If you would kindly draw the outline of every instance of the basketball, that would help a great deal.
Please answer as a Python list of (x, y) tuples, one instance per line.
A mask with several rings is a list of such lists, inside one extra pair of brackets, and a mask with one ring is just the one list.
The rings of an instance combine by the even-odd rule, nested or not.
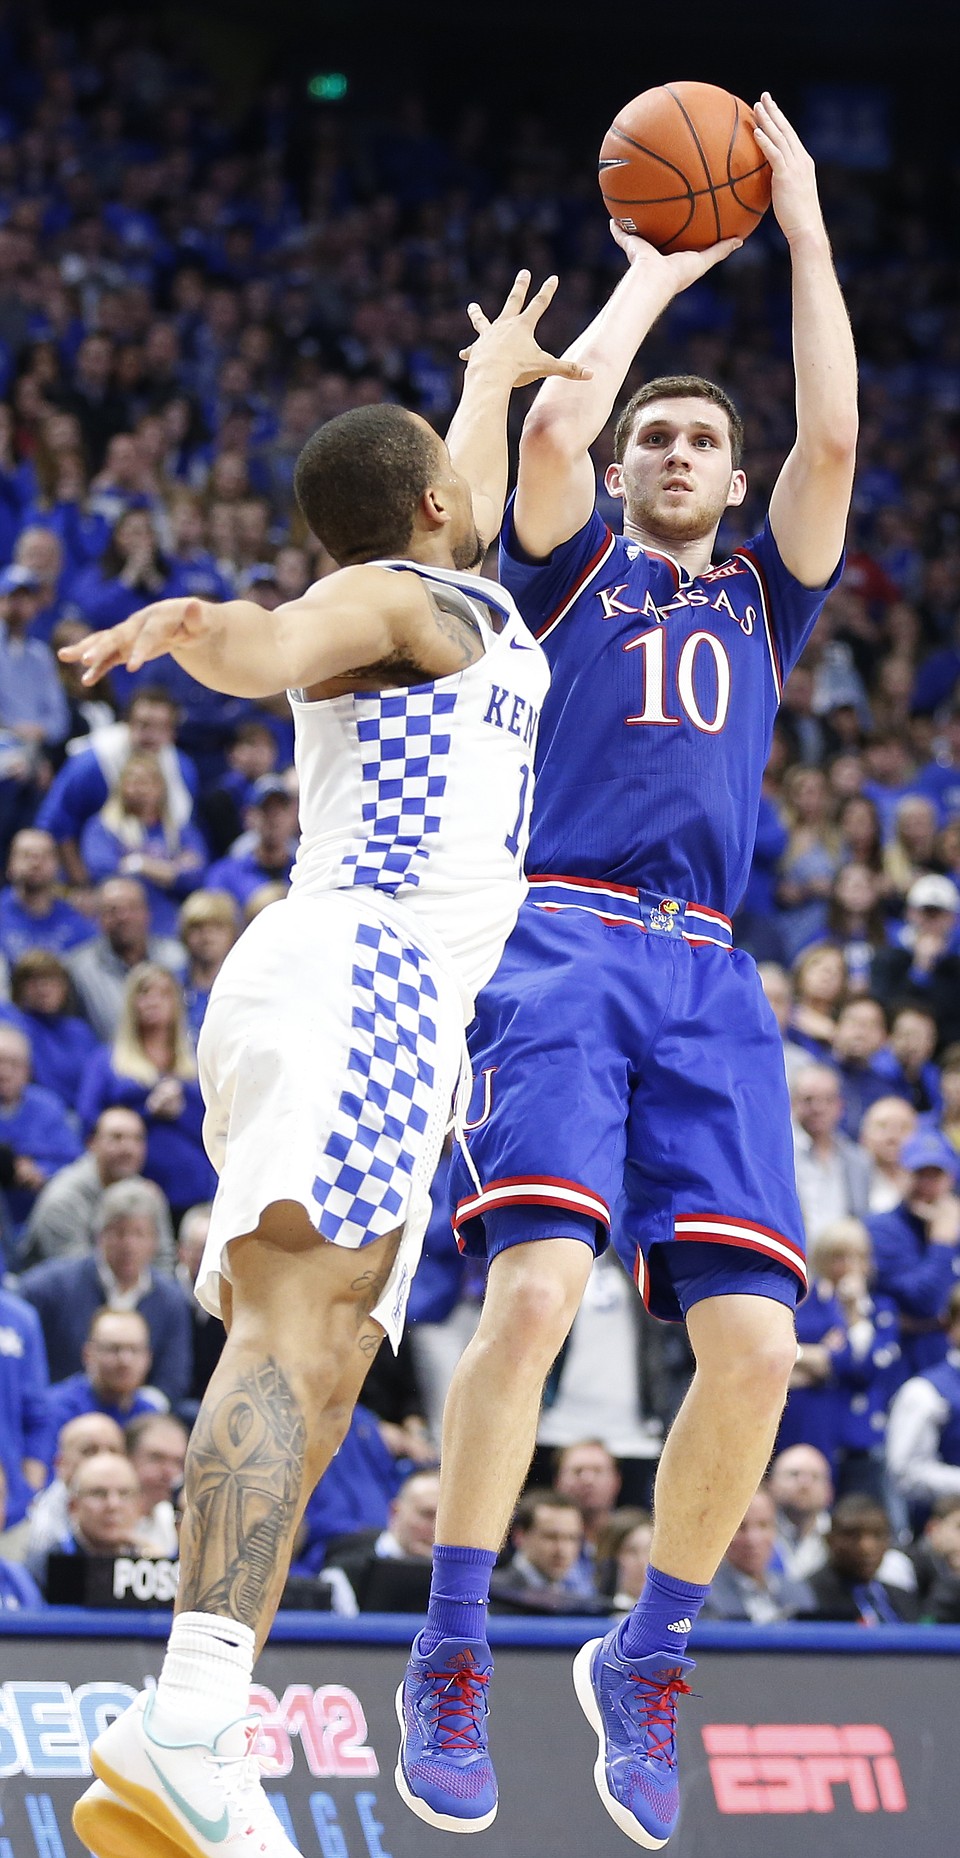
[(637, 234), (664, 252), (700, 250), (728, 237), (745, 238), (753, 231), (771, 201), (771, 171), (754, 138), (754, 112), (738, 97), (716, 86), (697, 82), (678, 82), (649, 89), (625, 105), (604, 137), (599, 160), (600, 189), (610, 217), (625, 231)]

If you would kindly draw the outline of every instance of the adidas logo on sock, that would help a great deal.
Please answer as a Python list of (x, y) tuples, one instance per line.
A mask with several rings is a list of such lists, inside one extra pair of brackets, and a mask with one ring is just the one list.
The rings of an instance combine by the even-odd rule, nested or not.
[(667, 1625), (666, 1629), (673, 1632), (683, 1634), (688, 1634), (692, 1629), (692, 1623), (689, 1618), (684, 1617), (675, 1622), (672, 1622)]

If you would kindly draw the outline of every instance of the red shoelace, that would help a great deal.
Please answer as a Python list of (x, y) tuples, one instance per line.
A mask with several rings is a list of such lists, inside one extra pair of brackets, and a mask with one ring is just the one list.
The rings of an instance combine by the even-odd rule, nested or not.
[(640, 1705), (642, 1726), (649, 1739), (646, 1753), (650, 1759), (664, 1759), (673, 1765), (675, 1760), (673, 1752), (676, 1704), (680, 1696), (693, 1694), (689, 1686), (678, 1676), (662, 1682), (634, 1672), (630, 1674), (636, 1686), (636, 1699)]
[(444, 1753), (459, 1749), (475, 1751), (480, 1742), (480, 1726), (485, 1688), (489, 1681), (489, 1673), (478, 1671), (471, 1657), (466, 1654), (465, 1663), (452, 1671), (448, 1668), (427, 1673), (439, 1686), (436, 1695), (436, 1728)]

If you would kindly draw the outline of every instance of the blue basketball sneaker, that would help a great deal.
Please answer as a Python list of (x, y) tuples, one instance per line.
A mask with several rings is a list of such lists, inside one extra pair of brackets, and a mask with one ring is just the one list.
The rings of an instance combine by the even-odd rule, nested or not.
[(634, 1842), (653, 1851), (664, 1846), (674, 1829), (680, 1808), (675, 1731), (677, 1697), (691, 1694), (682, 1674), (693, 1668), (693, 1660), (664, 1652), (633, 1660), (621, 1656), (617, 1627), (604, 1638), (586, 1643), (574, 1660), (573, 1675), (577, 1698), (598, 1739), (599, 1750), (594, 1769), (595, 1784), (604, 1806), (619, 1828)]
[(488, 1828), (494, 1820), (498, 1807), (497, 1784), (487, 1747), (487, 1691), (493, 1667), (489, 1648), (484, 1640), (444, 1639), (429, 1656), (421, 1654), (419, 1637), (414, 1641), (404, 1680), (395, 1697), (402, 1738), (394, 1780), (402, 1799), (421, 1820), (442, 1830), (465, 1834)]

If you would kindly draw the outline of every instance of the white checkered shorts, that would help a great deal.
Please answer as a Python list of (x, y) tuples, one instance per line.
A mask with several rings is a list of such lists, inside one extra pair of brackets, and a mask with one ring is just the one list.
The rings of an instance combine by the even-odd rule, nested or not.
[(320, 1211), (318, 1228), (323, 1237), (337, 1241), (345, 1224), (360, 1227), (372, 1236), (391, 1230), (399, 1223), (416, 1157), (415, 1138), (424, 1134), (430, 1121), (436, 1078), (437, 992), (425, 954), (404, 941), (391, 926), (360, 923), (356, 939), (356, 958), (352, 972), (351, 1044), (347, 1059), (348, 1082), (340, 1095), (333, 1129), (318, 1169), (313, 1191)]
[(196, 1293), (205, 1307), (219, 1311), (219, 1278), (228, 1273), (231, 1240), (256, 1230), (265, 1208), (282, 1202), (301, 1204), (320, 1238), (354, 1250), (399, 1228), (403, 1234), (396, 1264), (376, 1314), (395, 1344), (402, 1328), (407, 1294), (430, 1213), (429, 1191), (449, 1118), (463, 1050), (463, 1005), (456, 983), (402, 928), (383, 917), (367, 893), (344, 890), (274, 904), (256, 918), (227, 958), (213, 989), (197, 1052), (206, 1110), (203, 1141), (220, 1178)]

